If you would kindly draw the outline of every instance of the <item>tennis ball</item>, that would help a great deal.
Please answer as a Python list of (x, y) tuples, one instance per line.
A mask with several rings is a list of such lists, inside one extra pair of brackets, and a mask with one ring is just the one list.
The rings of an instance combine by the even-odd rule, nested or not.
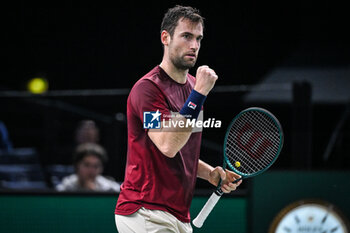
[(240, 162), (238, 161), (236, 161), (235, 164), (236, 167), (240, 167)]
[(28, 85), (28, 89), (31, 93), (36, 94), (40, 94), (46, 92), (48, 88), (48, 81), (47, 83), (46, 79), (41, 78), (37, 77), (39, 78), (33, 78), (33, 79), (29, 81)]

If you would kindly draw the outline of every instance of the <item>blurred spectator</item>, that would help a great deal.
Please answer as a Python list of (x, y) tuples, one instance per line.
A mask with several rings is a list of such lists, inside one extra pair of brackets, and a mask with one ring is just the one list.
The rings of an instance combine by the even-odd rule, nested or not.
[[(83, 143), (93, 143), (100, 144), (100, 131), (97, 125), (93, 120), (86, 119), (78, 122), (73, 127), (70, 125), (64, 130), (62, 126), (62, 130), (56, 129), (57, 131), (53, 132), (53, 134), (58, 134), (54, 136), (51, 136), (50, 141), (47, 142), (48, 146), (47, 150), (42, 154), (50, 154), (50, 156), (44, 157), (45, 161), (42, 161), (46, 164), (63, 164), (67, 165), (72, 163), (72, 151), (74, 151), (77, 146)], [(67, 137), (66, 129), (72, 129), (70, 137)]]
[(76, 130), (75, 137), (75, 138), (77, 145), (84, 143), (98, 143), (100, 139), (99, 136), (99, 130), (94, 121), (92, 120), (84, 120), (80, 122)]
[(80, 191), (84, 190), (97, 191), (113, 191), (120, 192), (120, 185), (112, 179), (102, 176), (103, 168), (104, 163), (108, 160), (107, 155), (103, 147), (97, 144), (93, 143), (84, 143), (77, 146), (74, 155), (74, 162), (75, 174), (70, 175), (64, 178), (60, 184), (55, 187), (59, 191)]
[(13, 148), (12, 149), (12, 144), (9, 138), (8, 132), (6, 127), (4, 123), (1, 120), (0, 122), (0, 150), (6, 152), (10, 152)]

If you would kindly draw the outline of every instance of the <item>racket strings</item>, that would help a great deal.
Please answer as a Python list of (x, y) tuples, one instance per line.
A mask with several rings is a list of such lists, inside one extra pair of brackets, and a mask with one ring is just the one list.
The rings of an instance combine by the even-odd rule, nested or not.
[[(254, 125), (250, 131), (259, 132), (260, 138), (253, 138), (256, 142), (250, 149), (244, 148), (248, 152), (261, 154), (260, 157), (261, 161), (265, 161), (267, 163), (263, 165), (268, 165), (274, 157), (277, 151), (269, 151), (272, 147), (265, 145), (261, 147), (263, 140), (269, 140), (270, 144), (274, 144), (273, 143), (276, 139), (279, 140), (279, 136), (278, 129), (275, 125), (273, 121), (265, 115), (259, 112), (249, 112), (250, 114), (245, 114), (248, 116), (247, 121), (249, 122), (253, 122), (251, 125)], [(254, 136), (247, 134), (244, 136), (242, 145), (246, 140), (250, 140), (250, 138)], [(259, 121), (254, 123), (254, 119)], [(265, 154), (263, 154), (264, 151), (260, 151), (265, 149)], [(272, 138), (275, 136), (278, 138)]]
[[(262, 170), (269, 166), (271, 164), (278, 153), (279, 145), (281, 141), (279, 128), (276, 122), (268, 115), (260, 111), (247, 111), (242, 114), (234, 123), (231, 127), (226, 140), (226, 156), (229, 161), (231, 166), (235, 167), (236, 170), (246, 174), (252, 174)], [(240, 166), (235, 166), (235, 162), (239, 162)]]
[[(252, 156), (252, 155), (245, 152), (242, 152), (242, 148), (240, 148), (234, 147), (233, 150), (230, 151), (232, 155), (233, 154), (243, 153), (246, 154), (240, 157), (238, 156), (231, 156), (231, 163), (235, 161), (239, 161), (241, 160), (245, 162), (252, 170), (248, 173), (256, 172), (263, 169), (264, 168), (269, 165), (269, 164), (272, 160), (271, 159), (267, 159), (268, 156), (264, 157), (260, 157), (260, 163), (252, 163), (252, 160), (247, 158), (249, 157), (247, 156)], [(243, 165), (241, 169), (245, 168), (243, 167)], [(244, 148), (247, 149), (248, 151), (248, 148)]]
[[(243, 158), (239, 159), (238, 157), (237, 159), (231, 158), (230, 160), (231, 166), (235, 166), (231, 164), (235, 164), (236, 161), (240, 162), (240, 166), (237, 168), (236, 166), (236, 169), (243, 173), (247, 174), (251, 174), (256, 172), (260, 170), (262, 168), (257, 167), (254, 163), (251, 163), (251, 161)], [(235, 153), (235, 149), (233, 148), (232, 150), (228, 150), (230, 151), (228, 152)]]
[[(266, 115), (260, 112), (252, 111), (247, 114), (247, 121), (253, 123), (250, 125), (253, 125), (250, 132), (258, 132), (258, 138), (253, 138), (256, 143), (252, 145), (251, 150), (244, 148), (246, 151), (251, 152), (251, 156), (255, 158), (259, 157), (261, 162), (266, 162), (262, 163), (263, 167), (268, 166), (276, 155), (278, 147), (275, 147), (276, 150), (270, 150), (273, 149), (274, 142), (279, 141), (279, 131), (273, 120)], [(246, 137), (242, 140), (252, 140), (247, 136), (254, 137), (246, 133)], [(255, 157), (254, 154), (258, 154)]]
[(234, 147), (230, 147), (226, 149), (229, 150), (225, 153), (229, 154), (229, 159), (231, 164), (235, 164), (236, 161), (240, 162), (240, 166), (238, 167), (236, 167), (236, 169), (244, 173), (249, 174), (254, 173), (254, 172), (259, 170), (260, 168), (254, 163), (244, 157), (233, 156), (231, 155), (240, 153), (240, 150), (236, 150), (238, 149)]
[[(251, 156), (244, 152), (242, 152), (242, 149), (237, 147), (238, 146), (232, 146), (229, 151), (231, 156), (229, 156), (229, 161), (230, 159), (231, 164), (233, 164), (237, 161), (240, 162), (240, 167), (237, 169), (244, 169), (246, 174), (247, 172), (248, 174), (256, 172), (264, 168), (259, 164), (258, 163), (254, 163), (247, 157)], [(237, 155), (240, 153), (245, 153), (245, 155), (241, 156), (234, 156), (232, 155)]]
[[(255, 139), (256, 143), (251, 146), (253, 147), (249, 149), (249, 148), (244, 147), (244, 145), (241, 145), (241, 147), (243, 146), (246, 151), (251, 151), (251, 153), (255, 152), (259, 152), (262, 153), (261, 149), (259, 149), (259, 147), (262, 143), (262, 140), (258, 140), (260, 139), (253, 136), (255, 135), (252, 135), (253, 130), (251, 130), (247, 133), (245, 133), (242, 137), (242, 141), (244, 142), (248, 142), (246, 141), (251, 140), (252, 136), (254, 141)], [(265, 158), (265, 156), (263, 157), (261, 157), (261, 160), (267, 162), (263, 165), (268, 165), (268, 164), (270, 161)], [(232, 131), (233, 133), (232, 129), (229, 136), (231, 141), (235, 140), (234, 139), (234, 137), (232, 135)], [(247, 122), (252, 122), (252, 120), (248, 118)], [(259, 131), (267, 131), (263, 129)], [(239, 149), (241, 150), (243, 148), (238, 148), (239, 151)], [(262, 126), (264, 125), (260, 124), (258, 125)], [(251, 156), (255, 157), (254, 156), (253, 153)], [(270, 156), (266, 156), (267, 157), (272, 157)], [(239, 126), (237, 127), (241, 127), (243, 126)], [(244, 121), (240, 121), (243, 122), (244, 124)], [(261, 167), (258, 168), (261, 169)], [(244, 144), (243, 142), (242, 144)], [(273, 157), (273, 154), (272, 155)]]

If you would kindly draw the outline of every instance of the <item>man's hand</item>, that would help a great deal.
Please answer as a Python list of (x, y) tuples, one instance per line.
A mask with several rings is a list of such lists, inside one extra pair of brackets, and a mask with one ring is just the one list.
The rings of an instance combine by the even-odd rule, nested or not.
[(219, 184), (220, 179), (220, 177), (222, 181), (221, 188), (224, 193), (229, 193), (232, 191), (236, 190), (236, 189), (242, 182), (242, 180), (241, 180), (236, 183), (231, 183), (237, 179), (241, 178), (241, 176), (233, 172), (226, 169), (224, 172), (223, 168), (218, 166), (219, 167), (215, 167), (210, 173), (210, 177), (208, 181), (212, 184), (216, 186)]
[(194, 88), (194, 90), (198, 92), (203, 95), (207, 96), (211, 90), (214, 86), (216, 81), (218, 78), (214, 70), (213, 70), (207, 66), (203, 65), (205, 66), (201, 66), (197, 69), (196, 78), (196, 82)]

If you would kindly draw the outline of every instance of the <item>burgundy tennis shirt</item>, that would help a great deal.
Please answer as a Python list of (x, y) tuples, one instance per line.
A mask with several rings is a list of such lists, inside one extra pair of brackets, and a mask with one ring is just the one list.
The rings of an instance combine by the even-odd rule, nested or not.
[(148, 130), (143, 128), (144, 118), (144, 112), (156, 111), (159, 110), (162, 119), (168, 120), (173, 112), (178, 112), (180, 111), (193, 88), (195, 83), (195, 78), (188, 73), (187, 80), (185, 84), (178, 83), (171, 79), (161, 67), (157, 66), (135, 83), (128, 97), (127, 104), (128, 146), (127, 161), (125, 175), (125, 179), (121, 187), (121, 191), (116, 205), (115, 214), (122, 215), (129, 215), (135, 212), (142, 207), (147, 209), (167, 211), (183, 222), (190, 222), (190, 215), (189, 210), (193, 196), (196, 180), (202, 132), (196, 132), (192, 133), (188, 141), (174, 158), (169, 158), (162, 154), (151, 140), (147, 134)]

